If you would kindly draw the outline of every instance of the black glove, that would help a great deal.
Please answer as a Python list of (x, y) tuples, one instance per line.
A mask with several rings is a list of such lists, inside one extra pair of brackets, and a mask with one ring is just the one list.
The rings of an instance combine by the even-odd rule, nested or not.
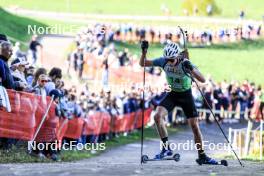
[(144, 40), (141, 42), (141, 47), (142, 51), (147, 50), (149, 46), (149, 45), (148, 41)]
[(183, 63), (182, 61), (182, 65), (184, 69), (184, 70), (189, 71), (193, 71), (194, 68), (192, 64), (188, 59), (184, 59)]

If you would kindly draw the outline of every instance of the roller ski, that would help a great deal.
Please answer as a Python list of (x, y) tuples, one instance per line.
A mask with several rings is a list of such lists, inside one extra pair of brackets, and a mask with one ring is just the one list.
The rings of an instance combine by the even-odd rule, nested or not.
[(147, 155), (143, 155), (141, 159), (142, 163), (147, 163), (149, 161), (158, 161), (169, 160), (173, 160), (177, 162), (180, 160), (180, 154), (177, 153), (173, 155), (173, 151), (171, 150), (167, 150), (163, 149), (162, 151), (153, 158), (149, 158)]
[(197, 159), (196, 158), (196, 162), (200, 165), (206, 164), (207, 165), (219, 165), (228, 166), (228, 162), (225, 160), (217, 161), (205, 155), (206, 156), (200, 157)]

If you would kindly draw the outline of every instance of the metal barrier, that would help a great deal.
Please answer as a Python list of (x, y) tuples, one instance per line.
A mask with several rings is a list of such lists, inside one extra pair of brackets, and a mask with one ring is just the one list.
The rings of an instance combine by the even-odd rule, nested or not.
[[(264, 121), (262, 120), (260, 120), (259, 125), (256, 129), (253, 130), (253, 123), (249, 119), (247, 128), (237, 129), (235, 129), (229, 128), (229, 140), (235, 148), (236, 148), (238, 152), (240, 157), (246, 157), (249, 155), (257, 153), (258, 154), (259, 152), (259, 160), (262, 160), (263, 158), (263, 129)], [(230, 153), (231, 153), (230, 149), (229, 152)]]

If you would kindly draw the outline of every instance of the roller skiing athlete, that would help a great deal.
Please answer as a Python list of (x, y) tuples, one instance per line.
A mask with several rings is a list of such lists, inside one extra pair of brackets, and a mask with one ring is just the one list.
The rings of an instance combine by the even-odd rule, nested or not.
[(192, 83), (192, 79), (187, 75), (189, 74), (193, 77), (200, 82), (204, 83), (205, 79), (198, 69), (191, 63), (189, 59), (188, 50), (186, 49), (182, 51), (178, 44), (173, 42), (168, 43), (164, 48), (164, 52), (162, 57), (152, 60), (146, 59), (147, 52), (148, 48), (148, 42), (146, 41), (141, 42), (142, 53), (139, 64), (143, 67), (160, 67), (165, 71), (167, 82), (170, 86), (171, 90), (170, 92), (166, 92), (159, 102), (155, 113), (154, 118), (158, 133), (160, 137), (163, 144), (163, 149), (153, 158), (156, 160), (161, 160), (167, 157), (171, 157), (173, 155), (173, 151), (169, 148), (168, 137), (168, 133), (165, 124), (165, 116), (173, 110), (175, 106), (180, 106), (183, 110), (187, 118), (188, 123), (192, 130), (194, 136), (194, 140), (197, 147), (198, 153), (198, 159), (195, 161), (199, 164), (212, 164), (214, 165), (219, 164), (217, 161), (211, 158), (206, 155), (203, 149), (202, 142), (202, 136), (201, 132), (199, 128), (198, 119), (198, 114), (194, 102), (191, 89)]

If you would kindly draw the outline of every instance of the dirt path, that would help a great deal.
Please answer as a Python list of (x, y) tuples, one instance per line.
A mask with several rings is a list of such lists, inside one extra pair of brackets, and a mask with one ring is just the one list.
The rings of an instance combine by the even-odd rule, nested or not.
[[(94, 175), (98, 176), (103, 175), (127, 176), (148, 175), (187, 175), (185, 176), (194, 175), (202, 175), (200, 176), (209, 175), (240, 175), (238, 176), (247, 175), (264, 175), (264, 169), (263, 164), (255, 162), (244, 161), (245, 167), (241, 167), (236, 160), (228, 160), (230, 167), (218, 166), (207, 166), (209, 165), (200, 166), (195, 163), (196, 153), (195, 151), (186, 151), (182, 150), (178, 151), (181, 155), (181, 161), (177, 163), (173, 161), (155, 162), (150, 162), (142, 166), (139, 164), (140, 152), (140, 143), (135, 143), (119, 147), (108, 151), (96, 157), (76, 162), (66, 163), (57, 163), (43, 164), (39, 163), (33, 164), (10, 164), (0, 165), (0, 175), (25, 175), (29, 176), (38, 175), (38, 176), (45, 175), (53, 176), (54, 175)], [(201, 124), (201, 128), (204, 135), (204, 139), (214, 143), (223, 142), (223, 137), (216, 125), (205, 126)], [(144, 152), (150, 156), (153, 156), (159, 149), (159, 141), (157, 140), (145, 141)], [(192, 139), (192, 134), (189, 128), (188, 129), (180, 132), (174, 136), (170, 136), (171, 142), (184, 142), (188, 139)], [(215, 154), (220, 151), (208, 151), (209, 154)], [(227, 129), (228, 125), (225, 125), (225, 129)]]
[(63, 73), (64, 79), (63, 79), (67, 88), (71, 87), (72, 85), (76, 85), (80, 84), (76, 73), (75, 72), (71, 72), (71, 79), (68, 79), (69, 75), (67, 73), (68, 64), (67, 59), (67, 53), (68, 55), (70, 45), (74, 42), (74, 37), (72, 36), (58, 35), (47, 35), (41, 38), (41, 42), (43, 46), (43, 52), (42, 67), (46, 68), (49, 71), (51, 68), (56, 67), (61, 68)]
[(49, 69), (55, 66), (60, 67), (62, 68), (65, 73), (67, 66), (66, 58), (67, 54), (67, 51), (69, 47), (73, 41), (74, 38), (69, 36), (49, 35), (48, 35), (41, 38), (41, 42), (43, 46), (43, 61), (42, 66), (43, 66), (48, 69)]

